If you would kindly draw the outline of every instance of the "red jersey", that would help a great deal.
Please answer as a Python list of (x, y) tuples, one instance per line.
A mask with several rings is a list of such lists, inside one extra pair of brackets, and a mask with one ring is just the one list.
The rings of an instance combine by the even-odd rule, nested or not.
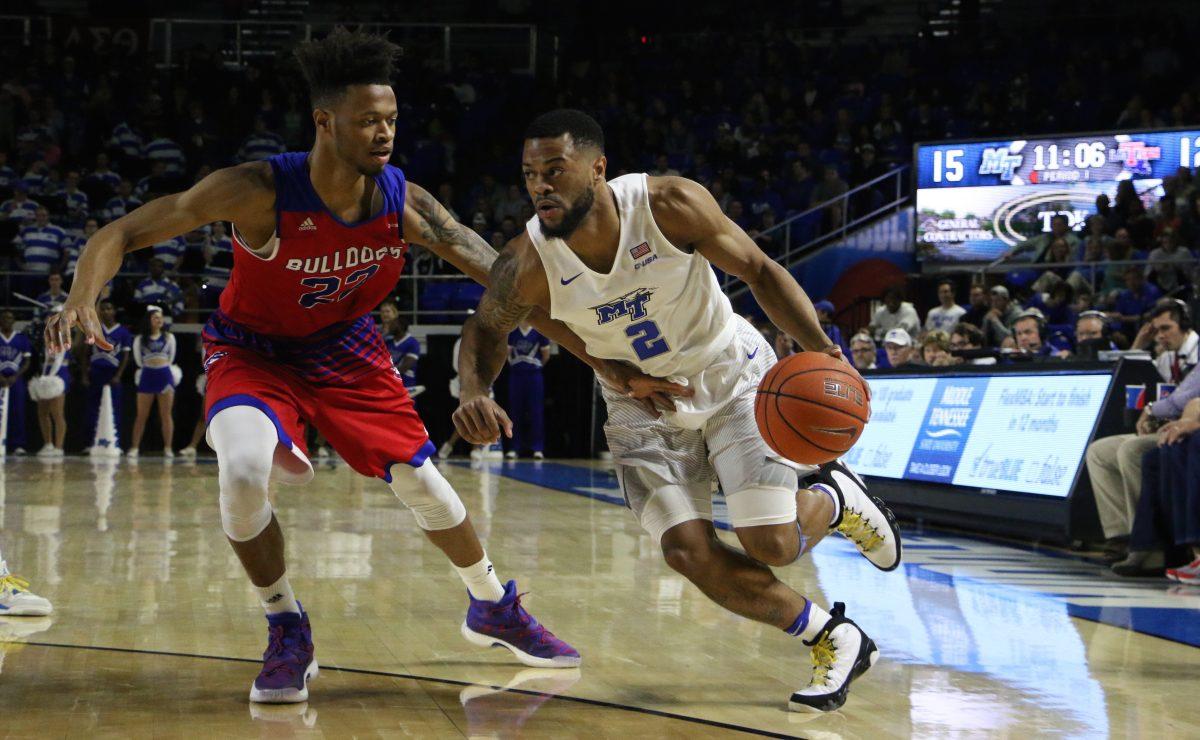
[(356, 223), (345, 223), (326, 208), (313, 187), (306, 166), (307, 152), (270, 156), (276, 194), (276, 234), (266, 249), (254, 253), (234, 228), (232, 233), (234, 259), (229, 281), (203, 334), (206, 343), (244, 346), (268, 357), (291, 365), (305, 377), (326, 382), (349, 382), (371, 370), (391, 368), (390, 357), (369, 313), (393, 291), (403, 268), (408, 247), (402, 236), (402, 217), (405, 198), (405, 177), (400, 169), (388, 166), (374, 179), (385, 203), (380, 213)]

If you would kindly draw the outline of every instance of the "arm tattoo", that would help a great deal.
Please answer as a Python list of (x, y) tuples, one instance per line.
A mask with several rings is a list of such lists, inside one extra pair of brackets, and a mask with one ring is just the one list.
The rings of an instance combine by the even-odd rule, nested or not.
[(471, 229), (455, 221), (444, 207), (428, 192), (410, 185), (411, 205), (420, 219), (420, 243), (446, 259), (476, 281), (486, 285), (486, 278), (497, 253), (484, 239)]
[(531, 312), (531, 307), (521, 303), (516, 290), (518, 267), (516, 257), (506, 250), (494, 262), (490, 276), (491, 282), (480, 303), (478, 311), (470, 317), (464, 327), (462, 344), (460, 350), (460, 367), (470, 370), (462, 373), (464, 392), (483, 392), (497, 377), (507, 355), (507, 335)]
[(522, 304), (516, 292), (518, 273), (517, 259), (511, 252), (506, 250), (497, 257), (492, 267), (490, 275), (490, 284), (481, 301), (477, 315), (479, 323), (488, 330), (506, 335), (532, 312), (532, 306)]

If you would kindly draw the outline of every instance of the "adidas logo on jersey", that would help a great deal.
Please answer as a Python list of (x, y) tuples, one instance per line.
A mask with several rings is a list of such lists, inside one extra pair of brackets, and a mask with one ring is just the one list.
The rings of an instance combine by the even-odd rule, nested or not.
[(307, 218), (301, 223), (302, 224), (298, 227), (300, 231), (315, 231), (317, 227), (316, 227), (311, 218)]

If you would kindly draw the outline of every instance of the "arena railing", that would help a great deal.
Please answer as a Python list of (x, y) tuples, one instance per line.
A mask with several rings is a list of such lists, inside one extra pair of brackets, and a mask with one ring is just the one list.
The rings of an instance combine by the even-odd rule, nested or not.
[[(758, 232), (756, 237), (773, 236), (782, 240), (779, 250), (772, 254), (776, 261), (788, 267), (822, 249), (845, 239), (849, 234), (886, 214), (893, 213), (907, 205), (911, 199), (907, 189), (910, 165), (903, 165), (850, 189), (840, 195), (795, 214), (768, 229)], [(723, 285), (724, 290), (733, 298), (747, 291), (748, 287), (732, 276), (725, 275)]]
[[(337, 22), (306, 22), (287, 20), (224, 20), (173, 18), (152, 18), (150, 22), (149, 46), (160, 67), (171, 67), (178, 63), (178, 54), (201, 44), (216, 51), (228, 66), (240, 68), (256, 56), (264, 56), (331, 29)], [(506, 68), (515, 72), (533, 75), (537, 62), (538, 28), (530, 24), (478, 23), (354, 23), (353, 26), (376, 32), (387, 32), (391, 39), (405, 48), (406, 55), (421, 52), (440, 60), (444, 71), (452, 70), (456, 55), (470, 53), (480, 57), (483, 64), (495, 68)]]
[[(1024, 262), (1000, 259), (978, 268), (965, 268), (956, 272), (973, 274), (977, 277), (974, 282), (985, 283), (988, 275), (1007, 275), (1015, 272), (1030, 271), (1039, 273), (1070, 268), (1088, 282), (1092, 294), (1096, 294), (1098, 273), (1102, 275), (1110, 268), (1116, 268), (1121, 271), (1130, 266), (1150, 267), (1152, 260), (1146, 259), (1088, 261), (1045, 262)], [(1179, 263), (1173, 263), (1178, 270), (1189, 273), (1200, 266), (1194, 260), (1189, 267)]]

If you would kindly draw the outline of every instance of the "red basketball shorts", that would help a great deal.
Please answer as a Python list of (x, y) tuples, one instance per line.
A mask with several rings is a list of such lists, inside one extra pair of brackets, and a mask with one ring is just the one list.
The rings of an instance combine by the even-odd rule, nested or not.
[(435, 450), (399, 374), (394, 369), (368, 373), (345, 385), (320, 384), (306, 379), (284, 364), (264, 357), (252, 350), (225, 344), (209, 345), (206, 357), (206, 423), (224, 408), (241, 405), (256, 407), (269, 417), (277, 430), (279, 444), (302, 465), (284, 465), (295, 479), (304, 467), (311, 476), (305, 440), (306, 423), (313, 425), (356, 472), (391, 482), (390, 467), (398, 462), (419, 467)]

